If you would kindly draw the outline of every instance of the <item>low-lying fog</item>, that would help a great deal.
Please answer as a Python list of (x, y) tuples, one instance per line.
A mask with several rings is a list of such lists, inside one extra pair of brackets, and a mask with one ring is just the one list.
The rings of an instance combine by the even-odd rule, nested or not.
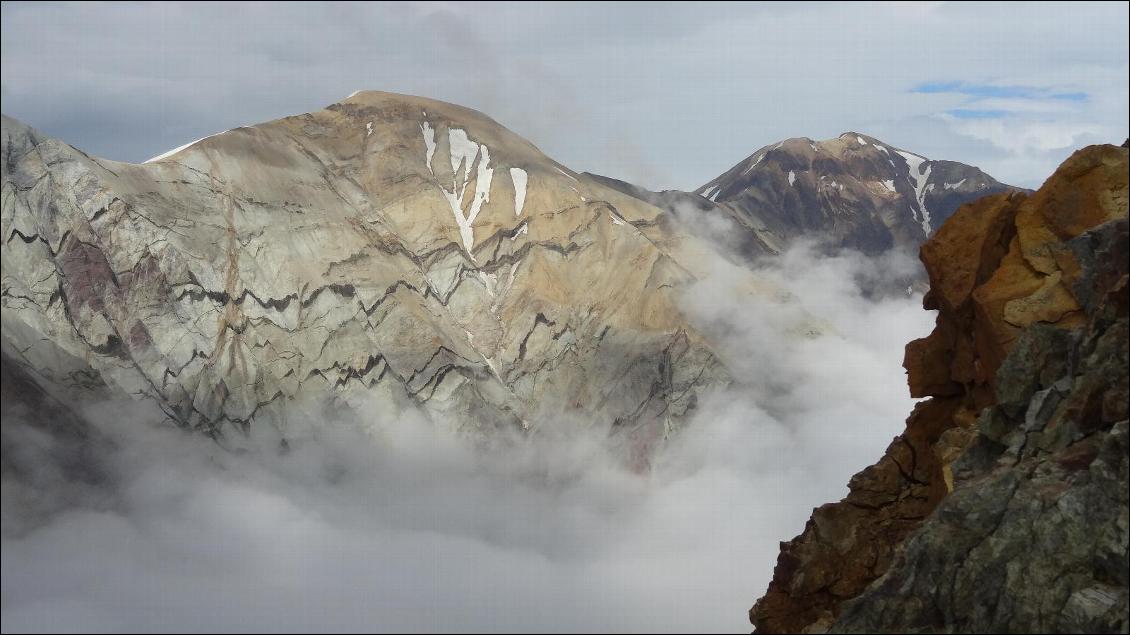
[(5, 453), (39, 467), (17, 478), (6, 469), (3, 487), (2, 630), (161, 631), (171, 630), (358, 631), (749, 631), (746, 611), (771, 578), (779, 543), (800, 532), (813, 506), (843, 497), (849, 476), (878, 459), (913, 407), (901, 365), (904, 344), (931, 329), (934, 315), (921, 309), (921, 297), (900, 294), (878, 299), (860, 289), (905, 273), (912, 265), (902, 258), (818, 257), (799, 247), (761, 271), (781, 292), (751, 295), (726, 268), (688, 290), (683, 308), (716, 341), (741, 384), (702, 400), (696, 418), (667, 445), (648, 474), (631, 473), (604, 451), (600, 432), (569, 434), (545, 424), (530, 441), (475, 448), (418, 420), (366, 420), (376, 428), (364, 433), (348, 422), (310, 421), (282, 453), (276, 436), (259, 429), (240, 452), (225, 451), (208, 439), (161, 424), (142, 403), (105, 403), (85, 410), (109, 441), (94, 453), (99, 483), (75, 483), (50, 463), (51, 440), (13, 417), (3, 420)]

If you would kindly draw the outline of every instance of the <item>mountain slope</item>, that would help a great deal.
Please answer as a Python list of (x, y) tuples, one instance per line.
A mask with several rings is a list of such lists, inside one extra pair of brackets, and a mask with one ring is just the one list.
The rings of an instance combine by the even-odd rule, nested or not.
[(758, 632), (1125, 632), (1128, 624), (1127, 493), (1128, 307), (1128, 150), (1110, 145), (1088, 147), (1072, 155), (1035, 194), (995, 194), (959, 209), (921, 249), (932, 286), (925, 305), (939, 311), (934, 333), (907, 346), (905, 362), (912, 396), (923, 397), (882, 459), (852, 477), (846, 499), (815, 509), (802, 534), (783, 544), (771, 584), (749, 613)]
[(675, 288), (695, 275), (696, 251), (710, 247), (664, 230), (660, 210), (586, 181), (481, 113), (433, 100), (362, 91), (324, 110), (216, 134), (137, 165), (98, 160), (5, 117), (3, 123), (3, 347), (10, 358), (75, 391), (105, 383), (126, 393), (155, 399), (175, 421), (214, 433), (264, 420), (285, 429), (288, 416), (321, 416), (327, 405), (383, 418), (416, 408), (461, 429), (509, 423), (520, 429), (571, 417), (617, 425), (643, 447), (660, 437), (692, 406), (699, 386), (728, 382), (727, 373), (673, 303)]

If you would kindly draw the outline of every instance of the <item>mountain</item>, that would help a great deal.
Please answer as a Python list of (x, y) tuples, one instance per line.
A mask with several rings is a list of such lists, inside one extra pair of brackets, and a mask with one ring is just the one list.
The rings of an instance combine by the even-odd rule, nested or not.
[(365, 91), (315, 112), (218, 133), (136, 165), (98, 159), (5, 117), (2, 130), (3, 353), (44, 381), (78, 393), (120, 392), (155, 400), (175, 422), (217, 435), (263, 421), (285, 430), (288, 416), (323, 416), (327, 407), (365, 417), (393, 417), (410, 409), (467, 430), (499, 425), (521, 429), (570, 418), (614, 426), (636, 447), (647, 448), (684, 417), (702, 387), (729, 382), (727, 371), (674, 303), (677, 288), (697, 275), (701, 254), (712, 246), (670, 230), (661, 210), (575, 174), (493, 120), (472, 110), (428, 99)]
[(793, 138), (762, 148), (694, 192), (709, 200), (729, 207), (754, 226), (763, 227), (783, 243), (800, 236), (820, 233), (830, 237), (833, 244), (875, 254), (896, 246), (913, 251), (962, 204), (989, 194), (1014, 189), (999, 182), (975, 167), (951, 161), (931, 160), (858, 133), (848, 132), (836, 138), (817, 142), (807, 138)]
[[(800, 238), (816, 239), (833, 248), (849, 248), (874, 256), (895, 248), (911, 255), (960, 205), (994, 193), (1025, 190), (1000, 183), (977, 168), (953, 161), (931, 160), (858, 133), (847, 132), (834, 139), (817, 142), (807, 138), (792, 138), (763, 148), (694, 192), (671, 190), (656, 192), (613, 178), (585, 173), (583, 178), (665, 210), (680, 223), (682, 231), (722, 247), (725, 252), (749, 260), (782, 252)], [(894, 283), (896, 288), (925, 287), (925, 272)]]
[(1035, 194), (999, 193), (960, 208), (922, 247), (921, 255), (931, 280), (925, 308), (939, 310), (934, 332), (907, 345), (905, 361), (912, 396), (923, 397), (883, 457), (851, 478), (846, 499), (815, 509), (802, 534), (783, 544), (771, 584), (749, 613), (758, 632), (1125, 632), (1130, 624), (1128, 537), (1128, 304), (1128, 175), (1130, 164), (1127, 147), (1091, 146), (1073, 154)]

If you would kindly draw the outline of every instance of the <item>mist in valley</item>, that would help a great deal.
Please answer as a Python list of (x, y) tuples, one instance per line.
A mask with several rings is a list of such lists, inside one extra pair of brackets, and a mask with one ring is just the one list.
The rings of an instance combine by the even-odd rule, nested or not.
[(916, 264), (904, 256), (869, 258), (848, 252), (829, 255), (807, 243), (759, 265), (754, 286), (746, 267), (721, 258), (681, 296), (681, 309), (722, 354), (736, 382), (701, 399), (693, 417), (663, 445), (647, 471), (629, 469), (605, 428), (578, 421), (541, 421), (532, 436), (452, 434), (450, 423), (374, 412), (292, 423), (285, 436), (268, 426), (252, 426), (248, 436), (232, 431), (221, 442), (178, 429), (145, 402), (127, 400), (87, 405), (80, 412), (92, 429), (77, 460), (70, 441), (30, 424), (18, 409), (4, 412), (2, 609), (4, 630), (162, 631), (173, 630), (747, 631), (745, 609), (763, 592), (773, 569), (779, 542), (798, 534), (813, 507), (844, 496), (849, 476), (877, 459), (912, 408), (901, 363), (904, 344), (929, 332), (933, 319), (918, 295), (873, 293), (886, 282), (914, 274)]

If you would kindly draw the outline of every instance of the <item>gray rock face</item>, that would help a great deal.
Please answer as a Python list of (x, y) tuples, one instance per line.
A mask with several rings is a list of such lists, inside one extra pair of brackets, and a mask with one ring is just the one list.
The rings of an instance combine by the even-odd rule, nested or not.
[(412, 408), (467, 430), (497, 425), (527, 428), (569, 418), (617, 426), (642, 448), (658, 440), (693, 406), (700, 387), (728, 382), (728, 375), (673, 302), (676, 287), (695, 276), (695, 252), (709, 246), (664, 231), (660, 210), (575, 175), (494, 121), (476, 112), (436, 101), (364, 91), (324, 110), (217, 134), (138, 165), (99, 160), (5, 117), (2, 132), (3, 351), (11, 360), (72, 391), (109, 389), (155, 400), (179, 423), (215, 434), (265, 421), (284, 429), (289, 416), (320, 416), (327, 405), (383, 418)]
[(1086, 327), (1074, 332), (1039, 323), (1026, 329), (997, 373), (997, 405), (981, 412), (972, 444), (953, 466), (954, 490), (906, 545), (887, 573), (846, 606), (830, 630), (844, 632), (1128, 632), (1130, 599), (1130, 532), (1127, 423), (1128, 383), (1127, 221), (1112, 221), (1073, 240), (1070, 245), (1084, 272), (1073, 288), (1089, 318)]

